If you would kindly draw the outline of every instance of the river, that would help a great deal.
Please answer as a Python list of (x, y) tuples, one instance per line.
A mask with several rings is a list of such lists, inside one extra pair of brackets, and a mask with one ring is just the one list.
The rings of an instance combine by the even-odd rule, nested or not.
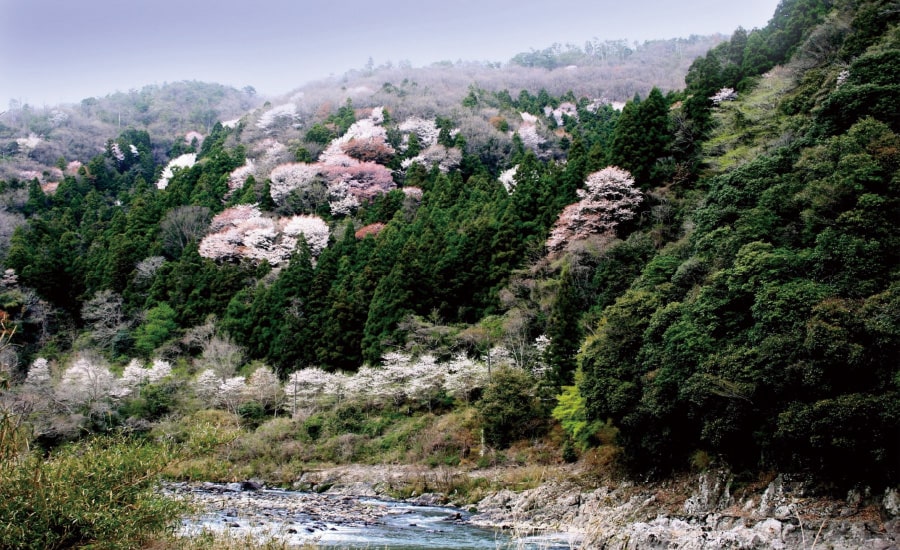
[(269, 489), (239, 490), (239, 484), (220, 485), (216, 484), (191, 485), (175, 484), (168, 490), (179, 498), (185, 498), (198, 505), (202, 513), (184, 519), (178, 535), (186, 537), (195, 536), (204, 531), (225, 535), (242, 541), (248, 537), (273, 538), (292, 546), (315, 545), (319, 548), (412, 550), (417, 549), (446, 550), (485, 549), (559, 550), (577, 547), (578, 543), (562, 533), (524, 534), (480, 528), (468, 523), (469, 512), (461, 509), (442, 506), (423, 506), (381, 498), (323, 494)]

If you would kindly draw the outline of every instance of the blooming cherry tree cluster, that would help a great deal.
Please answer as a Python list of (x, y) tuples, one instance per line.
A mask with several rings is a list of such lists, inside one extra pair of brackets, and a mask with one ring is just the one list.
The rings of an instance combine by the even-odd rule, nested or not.
[(267, 130), (286, 125), (293, 125), (298, 118), (297, 107), (295, 103), (288, 103), (276, 106), (263, 113), (259, 118), (256, 124), (258, 129)]
[(634, 185), (634, 179), (629, 172), (617, 167), (607, 167), (588, 176), (585, 182), (585, 188), (578, 190), (579, 201), (565, 208), (553, 228), (546, 244), (551, 252), (562, 250), (568, 244), (574, 241), (583, 240), (593, 235), (602, 235), (611, 233), (619, 224), (633, 218), (642, 199), (642, 194)]
[(352, 158), (361, 162), (374, 162), (382, 164), (389, 162), (395, 153), (394, 148), (383, 138), (357, 139), (355, 138), (343, 144), (342, 148), (345, 154)]
[(246, 379), (242, 376), (236, 376), (224, 380), (219, 383), (214, 396), (214, 401), (215, 405), (222, 407), (236, 415), (241, 405), (246, 402)]
[(546, 141), (537, 131), (538, 120), (536, 116), (526, 112), (521, 112), (522, 122), (518, 129), (515, 133), (517, 133), (522, 141), (525, 147), (537, 151)]
[(250, 205), (242, 204), (226, 209), (212, 219), (210, 225), (210, 232), (218, 232), (229, 227), (236, 226), (245, 221), (262, 216), (261, 211), (257, 205)]
[(247, 381), (244, 390), (244, 396), (246, 400), (257, 403), (266, 408), (276, 408), (281, 402), (283, 396), (283, 392), (281, 384), (276, 374), (268, 366), (260, 366), (253, 373)]
[[(186, 153), (169, 161), (162, 173), (160, 179), (156, 183), (157, 188), (162, 190), (167, 187), (169, 182), (174, 175), (174, 168), (191, 168), (196, 162), (197, 157), (196, 153)], [(134, 154), (137, 155), (137, 150), (131, 145)], [(112, 144), (117, 148), (117, 144)]]
[(322, 219), (315, 216), (296, 216), (288, 218), (276, 219), (263, 216), (257, 205), (240, 205), (227, 209), (212, 219), (210, 233), (200, 242), (199, 249), (201, 256), (220, 261), (233, 261), (243, 259), (259, 261), (265, 260), (276, 266), (289, 259), (301, 234), (305, 237), (313, 254), (316, 255), (327, 246), (329, 231), (327, 224)]
[(15, 141), (20, 148), (25, 149), (34, 149), (38, 147), (43, 141), (43, 139), (32, 132), (28, 137), (18, 138)]
[(440, 132), (434, 119), (425, 119), (418, 117), (411, 117), (402, 122), (397, 128), (404, 133), (401, 149), (405, 150), (408, 143), (409, 134), (415, 133), (423, 147), (427, 147), (433, 145), (437, 142)]
[(301, 235), (305, 238), (312, 254), (316, 256), (327, 247), (330, 231), (326, 222), (317, 216), (305, 215), (297, 215), (280, 221), (283, 235), (282, 240), (282, 245), (289, 246), (291, 251), (295, 248), (297, 241)]
[(119, 162), (123, 162), (125, 159), (125, 155), (117, 142), (112, 142), (109, 148), (109, 154)]
[(65, 112), (58, 109), (53, 109), (50, 113), (48, 120), (55, 128), (64, 124), (69, 120), (70, 116), (69, 114)]
[(283, 388), (287, 405), (291, 408), (292, 414), (296, 414), (299, 407), (308, 407), (333, 400), (338, 400), (344, 395), (348, 377), (337, 373), (329, 373), (318, 367), (311, 367), (296, 371), (290, 375)]
[(845, 83), (849, 79), (850, 75), (850, 71), (847, 69), (842, 69), (839, 73), (836, 79), (836, 86), (839, 87)]
[(449, 148), (439, 144), (433, 144), (425, 149), (418, 155), (412, 158), (406, 159), (401, 163), (401, 168), (406, 169), (414, 163), (420, 164), (426, 167), (437, 165), (440, 171), (447, 173), (452, 169), (458, 167), (462, 159), (462, 152), (456, 148)]
[(287, 164), (282, 164), (273, 169), (269, 176), (270, 182), (270, 194), (272, 198), (276, 203), (281, 204), (288, 195), (295, 190), (307, 187), (314, 182), (320, 171), (319, 167), (313, 164), (299, 163), (289, 163)]
[(249, 158), (245, 160), (245, 164), (233, 170), (229, 175), (227, 183), (228, 187), (226, 198), (243, 187), (248, 177), (256, 175), (255, 169), (256, 169), (254, 161)]
[(218, 374), (212, 369), (205, 369), (197, 375), (192, 384), (195, 395), (201, 401), (205, 403), (209, 403), (213, 402), (220, 384), (222, 380)]
[(563, 115), (577, 119), (578, 116), (576, 104), (569, 102), (563, 102), (555, 109), (548, 105), (544, 107), (544, 112), (547, 117), (553, 116), (558, 126), (562, 126), (564, 123)]
[(198, 374), (193, 383), (194, 392), (197, 398), (206, 405), (223, 408), (236, 414), (241, 405), (248, 400), (248, 390), (245, 377), (239, 376), (223, 378), (212, 369), (206, 369)]
[(194, 131), (190, 131), (185, 134), (184, 141), (187, 145), (191, 145), (194, 140), (196, 139), (198, 144), (202, 144), (204, 137), (200, 132)]
[[(275, 202), (281, 204), (291, 192), (310, 186), (320, 176), (326, 181), (332, 215), (350, 215), (361, 203), (369, 201), (376, 196), (396, 188), (391, 171), (378, 162), (385, 162), (393, 156), (394, 150), (387, 142), (387, 132), (381, 125), (384, 119), (382, 108), (375, 108), (369, 117), (354, 122), (345, 134), (333, 140), (320, 155), (318, 162), (309, 164), (301, 163), (283, 163), (274, 167), (269, 175), (271, 195)], [(259, 168), (243, 170), (236, 176), (243, 179), (251, 173), (259, 173)], [(263, 154), (267, 158), (281, 156), (281, 152)], [(230, 185), (238, 186), (236, 181)]]
[[(329, 145), (320, 155), (320, 163), (330, 166), (352, 166), (360, 161), (347, 154), (346, 148), (350, 143), (358, 141), (363, 142), (372, 142), (386, 145), (387, 135), (386, 131), (375, 118), (371, 117), (355, 121), (343, 135), (332, 140)], [(383, 121), (382, 111), (378, 111), (380, 115), (380, 120)]]
[(361, 240), (370, 235), (376, 235), (382, 231), (387, 225), (381, 222), (377, 222), (362, 227), (355, 232), (355, 238), (359, 239)]
[(57, 401), (73, 411), (84, 409), (93, 411), (103, 409), (116, 389), (116, 379), (107, 367), (92, 359), (83, 356), (77, 358), (69, 368), (65, 370), (55, 392)]
[(486, 386), (489, 381), (489, 370), (486, 363), (473, 361), (464, 354), (456, 354), (446, 366), (446, 372), (444, 386), (448, 394), (467, 403), (469, 402), (473, 393), (477, 390)]
[(504, 186), (507, 192), (510, 193), (515, 189), (516, 183), (515, 177), (518, 170), (518, 164), (500, 174), (498, 179)]
[(49, 362), (44, 358), (38, 358), (32, 364), (28, 371), (25, 382), (25, 386), (32, 392), (41, 395), (50, 395), (52, 391), (52, 382)]
[(362, 366), (355, 374), (347, 375), (326, 372), (317, 367), (306, 368), (292, 373), (284, 386), (286, 401), (294, 411), (301, 409), (334, 403), (344, 399), (363, 400), (372, 405), (398, 407), (407, 402), (430, 406), (442, 391), (467, 402), (474, 392), (486, 385), (489, 380), (489, 368), (486, 363), (472, 360), (461, 354), (456, 356), (449, 362), (439, 363), (431, 354), (414, 357), (404, 353), (392, 352), (383, 357), (383, 367)]
[(170, 375), (172, 371), (172, 367), (170, 363), (161, 359), (155, 359), (149, 369), (144, 367), (139, 360), (133, 358), (125, 368), (118, 382), (118, 386), (114, 393), (116, 397), (126, 397), (133, 394), (136, 389), (145, 384), (157, 384)]
[(332, 215), (339, 216), (347, 216), (356, 211), (360, 205), (359, 200), (350, 191), (350, 185), (342, 180), (334, 184), (328, 186), (328, 195), (329, 207)]
[(420, 201), (423, 199), (424, 193), (422, 189), (418, 187), (412, 186), (404, 187), (403, 186), (402, 191), (407, 198), (414, 201)]
[(351, 194), (361, 202), (368, 202), (377, 195), (388, 192), (396, 187), (391, 171), (382, 165), (372, 162), (364, 162), (349, 166), (324, 166), (322, 172), (328, 183), (329, 193), (340, 197), (342, 186), (346, 184), (346, 193)]
[(83, 165), (80, 161), (74, 160), (67, 163), (65, 171), (65, 175), (70, 175), (72, 176), (77, 175), (79, 170)]

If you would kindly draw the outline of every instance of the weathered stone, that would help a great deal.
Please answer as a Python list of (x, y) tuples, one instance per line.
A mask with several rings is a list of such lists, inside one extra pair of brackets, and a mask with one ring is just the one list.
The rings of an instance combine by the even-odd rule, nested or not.
[(684, 513), (690, 516), (704, 516), (732, 505), (733, 501), (730, 494), (730, 487), (732, 479), (731, 473), (725, 469), (702, 473), (698, 479), (698, 487), (685, 502), (683, 507)]
[(890, 517), (895, 518), (900, 517), (900, 491), (895, 488), (890, 488), (885, 491), (885, 494), (882, 500), (882, 504), (886, 513)]

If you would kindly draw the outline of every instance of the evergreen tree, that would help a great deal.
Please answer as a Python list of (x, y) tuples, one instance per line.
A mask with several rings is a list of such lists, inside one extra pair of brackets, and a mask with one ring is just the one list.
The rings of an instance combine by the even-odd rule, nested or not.
[(550, 315), (548, 319), (546, 333), (550, 339), (550, 343), (546, 351), (546, 358), (552, 370), (552, 379), (557, 387), (570, 385), (573, 383), (576, 366), (576, 355), (582, 339), (580, 320), (583, 309), (583, 299), (574, 274), (574, 269), (570, 263), (566, 263), (560, 273), (558, 286)]
[(636, 95), (633, 100), (627, 103), (617, 123), (610, 152), (610, 160), (612, 164), (630, 171), (640, 186), (647, 187), (658, 183), (661, 175), (656, 167), (657, 161), (668, 155), (671, 136), (669, 128), (668, 105), (658, 88), (653, 88), (645, 101)]

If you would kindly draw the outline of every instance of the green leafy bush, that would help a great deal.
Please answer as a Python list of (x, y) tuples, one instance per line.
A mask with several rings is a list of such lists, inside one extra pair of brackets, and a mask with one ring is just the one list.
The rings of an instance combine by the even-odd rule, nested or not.
[(543, 426), (543, 408), (535, 395), (535, 382), (529, 375), (520, 369), (510, 368), (502, 368), (495, 371), (491, 382), (484, 391), (482, 398), (476, 405), (484, 432), (485, 439), (488, 444), (502, 448), (508, 447), (512, 442), (537, 433)]
[(574, 454), (577, 448), (583, 450), (597, 443), (595, 435), (603, 427), (603, 423), (596, 420), (588, 422), (585, 401), (579, 390), (578, 385), (582, 383), (583, 376), (582, 371), (578, 370), (575, 375), (575, 385), (562, 387), (562, 392), (557, 398), (557, 404), (551, 414), (561, 425), (570, 438), (563, 448), (563, 455), (566, 460), (571, 461), (566, 456), (567, 449)]
[(183, 505), (157, 492), (158, 475), (174, 457), (172, 450), (153, 443), (105, 437), (67, 446), (45, 459), (33, 454), (17, 457), (4, 457), (0, 463), (0, 484), (3, 488), (3, 497), (0, 501), (0, 548), (47, 549), (87, 546), (95, 548), (132, 548), (168, 529), (183, 511)]

